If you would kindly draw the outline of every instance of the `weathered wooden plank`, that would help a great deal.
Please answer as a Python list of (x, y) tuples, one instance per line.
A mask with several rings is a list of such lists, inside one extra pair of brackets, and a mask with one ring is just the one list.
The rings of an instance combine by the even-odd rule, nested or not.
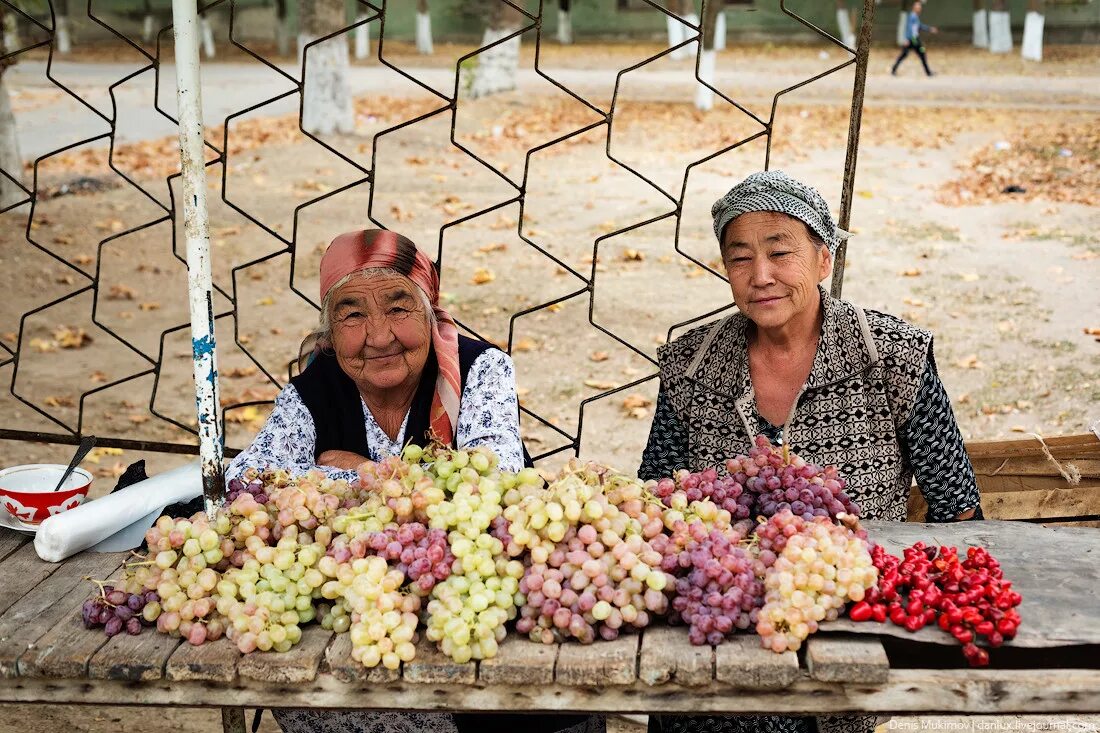
[[(1037, 439), (1031, 437), (1024, 439), (1008, 441), (1003, 440), (993, 441), (968, 441), (965, 446), (972, 461), (997, 458), (1032, 457), (1043, 456), (1042, 447)], [(1053, 456), (1057, 459), (1090, 456), (1100, 459), (1100, 440), (1093, 434), (1088, 433), (1071, 436), (1059, 436), (1044, 438), (1044, 442)]]
[(179, 645), (168, 659), (165, 668), (166, 679), (177, 681), (198, 680), (221, 682), (233, 682), (237, 677), (237, 667), (241, 654), (234, 643), (224, 637), (216, 641), (197, 646), (186, 643)]
[(119, 634), (112, 638), (91, 657), (88, 664), (88, 676), (94, 679), (148, 680), (161, 679), (164, 675), (165, 666), (169, 658), (182, 641), (181, 637), (160, 633), (153, 629), (145, 629), (140, 635), (134, 636), (125, 633)]
[(87, 598), (97, 591), (94, 585), (82, 580), (85, 576), (106, 577), (116, 570), (125, 559), (127, 553), (85, 553), (64, 564), (0, 616), (0, 677), (16, 676), (18, 659)]
[(1001, 714), (1024, 713), (1100, 713), (1100, 670), (1071, 669), (1010, 670), (988, 669), (894, 669), (887, 681), (878, 685), (827, 683), (804, 676), (785, 689), (747, 690), (716, 682), (708, 686), (655, 688), (638, 681), (630, 685), (577, 686), (547, 685), (413, 684), (402, 681), (381, 685), (350, 685), (323, 674), (307, 685), (286, 685), (243, 679), (233, 684), (160, 680), (144, 682), (69, 679), (49, 680), (19, 678), (0, 684), (0, 702), (111, 704), (230, 706), (287, 707), (426, 710), (592, 711), (597, 712), (660, 713), (818, 714), (835, 712)]
[(559, 685), (571, 686), (594, 685), (625, 685), (634, 683), (637, 678), (637, 659), (639, 643), (639, 636), (632, 634), (627, 634), (609, 642), (603, 641), (590, 645), (585, 645), (565, 643), (561, 645), (555, 669), (555, 679)]
[(499, 685), (550, 684), (554, 679), (555, 662), (557, 658), (559, 645), (555, 644), (549, 645), (535, 642), (523, 637), (513, 637), (507, 639), (499, 648), (498, 655), (492, 659), (480, 661), (478, 675), (479, 681), (485, 684)]
[(33, 544), (28, 543), (21, 546), (0, 564), (0, 613), (4, 612), (40, 582), (60, 568), (61, 564), (44, 562), (36, 554)]
[(762, 648), (759, 637), (753, 634), (732, 636), (722, 644), (715, 647), (715, 677), (718, 681), (738, 688), (754, 690), (773, 690), (787, 688), (800, 677), (798, 658), (794, 652), (778, 653)]
[[(1058, 477), (1065, 486), (1066, 484), (1057, 466), (1044, 456), (1039, 457), (993, 458), (976, 461), (973, 465), (976, 475), (982, 476), (1009, 475), (1025, 477)], [(1068, 471), (1068, 464), (1072, 464), (1083, 479), (1092, 479), (1100, 477), (1100, 458), (1088, 458), (1069, 456), (1058, 460)]]
[(875, 637), (855, 637), (842, 635), (812, 636), (807, 642), (806, 664), (811, 677), (820, 681), (862, 684), (875, 684), (883, 682), (888, 678), (890, 670), (887, 655), (880, 640)]
[(1028, 490), (987, 495), (982, 498), (983, 510), (990, 519), (1026, 519), (1100, 515), (1100, 483), (1094, 487), (1077, 487), (1068, 489), (1048, 490)]
[(324, 670), (343, 682), (368, 682), (377, 683), (397, 681), (401, 678), (401, 669), (391, 670), (380, 665), (373, 668), (367, 668), (351, 656), (352, 646), (349, 632), (335, 635), (325, 652)]
[[(21, 676), (44, 677), (84, 677), (87, 673), (88, 663), (97, 651), (109, 641), (101, 629), (85, 629), (82, 622), (80, 607), (86, 599), (97, 590), (90, 586), (86, 592), (78, 594), (78, 600), (67, 608), (63, 608), (63, 612), (56, 625), (41, 637), (32, 649), (28, 649), (18, 660), (18, 672)], [(120, 567), (108, 576), (108, 580), (114, 580), (122, 576), (124, 568)], [(85, 559), (83, 554), (65, 561), (79, 566)]]
[(714, 648), (708, 645), (694, 646), (688, 642), (686, 627), (659, 627), (646, 628), (642, 635), (639, 665), (639, 680), (651, 686), (670, 682), (688, 686), (707, 685), (714, 679)]
[(0, 561), (7, 557), (23, 545), (29, 542), (29, 537), (18, 532), (4, 528), (0, 528)]
[(276, 683), (292, 683), (309, 682), (316, 678), (325, 650), (333, 636), (333, 632), (325, 630), (318, 625), (304, 626), (301, 641), (287, 652), (255, 652), (242, 656), (238, 663), (238, 673), (240, 677)]
[(415, 658), (403, 665), (402, 676), (406, 682), (424, 684), (473, 684), (476, 679), (476, 663), (471, 661), (464, 664), (458, 664), (438, 650), (435, 644), (422, 637), (417, 644)]

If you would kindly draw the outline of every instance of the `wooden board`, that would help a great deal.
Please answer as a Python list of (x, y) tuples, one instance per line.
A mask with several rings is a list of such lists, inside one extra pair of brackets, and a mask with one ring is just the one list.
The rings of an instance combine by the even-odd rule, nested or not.
[(16, 550), (29, 541), (29, 537), (20, 533), (4, 528), (0, 528), (0, 561), (1, 561)]
[(642, 637), (639, 664), (639, 680), (650, 685), (657, 685), (671, 682), (687, 686), (708, 685), (714, 677), (714, 648), (709, 645), (693, 646), (688, 641), (686, 627), (670, 627), (656, 626), (645, 629)]
[(557, 660), (555, 675), (556, 680), (559, 684), (569, 686), (599, 686), (632, 684), (637, 678), (636, 661), (639, 645), (639, 636), (635, 634), (626, 634), (612, 641), (602, 641), (589, 645), (571, 644), (567, 643), (561, 645)]
[(776, 653), (762, 647), (759, 637), (753, 634), (734, 636), (715, 648), (715, 675), (718, 682), (739, 688), (753, 690), (781, 690), (793, 684), (801, 675), (797, 655), (793, 652)]
[(121, 565), (129, 553), (85, 553), (76, 561), (66, 563), (8, 609), (0, 618), (0, 677), (16, 676), (18, 659), (35, 645), (37, 641), (66, 618), (68, 614), (97, 590), (92, 584), (83, 580), (83, 576), (107, 577)]
[(165, 668), (166, 679), (177, 681), (198, 680), (231, 683), (237, 678), (237, 667), (241, 654), (235, 645), (224, 637), (214, 642), (209, 642), (197, 647), (187, 643), (179, 645), (168, 659)]
[(88, 664), (88, 676), (94, 679), (153, 680), (164, 678), (165, 664), (182, 641), (180, 637), (156, 632), (155, 629), (144, 629), (141, 634), (134, 636), (125, 633), (119, 634), (112, 638), (91, 657)]
[(299, 643), (285, 653), (269, 652), (256, 652), (246, 655), (242, 655), (238, 663), (238, 674), (242, 677), (274, 683), (296, 683), (309, 682), (315, 679), (324, 656), (324, 652), (333, 636), (333, 632), (324, 630), (318, 625), (311, 625), (303, 628), (302, 637)]
[(61, 565), (42, 561), (36, 554), (33, 544), (27, 543), (18, 548), (0, 563), (0, 613), (4, 612), (39, 583), (58, 569)]
[(878, 638), (837, 635), (822, 636), (814, 635), (807, 640), (806, 662), (810, 677), (822, 681), (861, 684), (877, 684), (887, 681), (890, 670), (886, 652)]
[[(864, 522), (871, 538), (895, 555), (919, 540), (941, 545), (986, 547), (1001, 564), (1003, 572), (1024, 599), (1018, 609), (1023, 621), (1012, 646), (1037, 648), (1094, 644), (1100, 644), (1100, 532), (1092, 528), (1048, 527), (1032, 523), (996, 521), (935, 524), (873, 522)], [(891, 623), (856, 623), (846, 619), (821, 624), (821, 632), (839, 631), (863, 634), (886, 634), (933, 643), (958, 644), (949, 634), (932, 625), (913, 634)]]
[(498, 654), (494, 659), (484, 660), (479, 663), (478, 678), (481, 683), (493, 685), (543, 685), (552, 683), (554, 679), (554, 671), (560, 645), (554, 644), (550, 645), (534, 642), (527, 638), (512, 636), (499, 646)]
[(476, 679), (476, 663), (471, 661), (464, 664), (458, 664), (438, 650), (435, 644), (422, 637), (416, 645), (416, 657), (403, 665), (402, 676), (405, 681), (420, 684), (473, 684)]
[(335, 634), (325, 653), (323, 669), (342, 681), (347, 682), (369, 682), (374, 683), (393, 682), (401, 679), (401, 669), (391, 670), (380, 665), (369, 669), (351, 656), (352, 648), (350, 634), (346, 633)]

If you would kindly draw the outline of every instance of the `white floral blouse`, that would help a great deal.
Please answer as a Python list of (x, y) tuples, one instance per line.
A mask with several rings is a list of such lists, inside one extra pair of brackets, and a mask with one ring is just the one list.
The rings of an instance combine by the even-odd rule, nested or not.
[[(477, 357), (471, 366), (463, 389), (456, 433), (456, 445), (461, 448), (488, 446), (498, 456), (501, 470), (518, 471), (524, 466), (519, 429), (519, 416), (513, 362), (507, 354), (497, 349), (489, 349)], [(288, 384), (276, 398), (274, 409), (250, 446), (233, 459), (226, 472), (226, 480), (237, 478), (248, 468), (282, 468), (296, 475), (317, 469), (334, 479), (345, 479), (353, 483), (358, 481), (356, 471), (315, 465), (316, 429), (311, 414), (293, 384)], [(371, 453), (367, 458), (377, 461), (400, 453), (405, 442), (408, 412), (395, 441), (381, 429), (364, 401), (362, 405), (367, 438)]]

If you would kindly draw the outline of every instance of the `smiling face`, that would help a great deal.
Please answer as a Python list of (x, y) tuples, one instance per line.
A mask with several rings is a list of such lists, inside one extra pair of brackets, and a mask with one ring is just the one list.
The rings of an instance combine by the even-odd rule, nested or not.
[(431, 327), (429, 317), (415, 284), (403, 276), (382, 275), (370, 277), (354, 277), (338, 289), (330, 299), (330, 314), (332, 346), (341, 369), (353, 379), (361, 391), (382, 391), (404, 386), (413, 389), (418, 384), (431, 347)]
[(723, 234), (723, 259), (735, 302), (739, 309), (759, 327), (766, 329), (782, 328), (802, 315), (813, 312), (815, 303), (819, 302), (818, 284), (828, 277), (833, 262), (828, 248), (813, 241), (805, 224), (796, 218), (776, 212), (762, 211), (742, 214), (728, 224)]

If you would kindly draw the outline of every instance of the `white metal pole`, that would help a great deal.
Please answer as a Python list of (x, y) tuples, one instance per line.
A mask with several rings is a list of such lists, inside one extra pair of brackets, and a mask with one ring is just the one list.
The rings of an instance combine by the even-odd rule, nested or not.
[(224, 500), (224, 483), (222, 467), (223, 447), (221, 436), (216, 361), (206, 184), (199, 54), (199, 23), (196, 0), (172, 0), (183, 196), (182, 202), (188, 271), (188, 282), (199, 441), (206, 511), (211, 517)]

